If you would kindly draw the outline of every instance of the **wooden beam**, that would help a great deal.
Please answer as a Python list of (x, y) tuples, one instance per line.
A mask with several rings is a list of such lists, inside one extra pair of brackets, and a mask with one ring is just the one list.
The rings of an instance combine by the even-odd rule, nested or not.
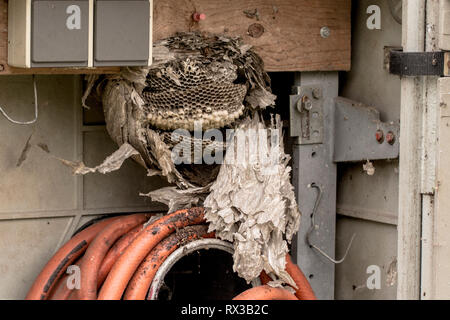
[(431, 242), (432, 249), (431, 254), (432, 258), (429, 283), (426, 285), (429, 289), (427, 296), (430, 299), (450, 299), (450, 287), (448, 284), (448, 277), (450, 270), (450, 265), (448, 262), (450, 258), (450, 234), (447, 229), (450, 224), (450, 216), (448, 213), (450, 206), (450, 169), (448, 165), (450, 158), (450, 78), (441, 78), (438, 80), (439, 92), (439, 106), (437, 108), (439, 113), (438, 128), (439, 139), (437, 141), (438, 147), (437, 158), (437, 186), (436, 191), (433, 231)]
[[(171, 36), (177, 32), (197, 31), (236, 36), (241, 36), (245, 42), (251, 44), (264, 60), (267, 71), (346, 71), (350, 70), (351, 46), (351, 0), (246, 0), (154, 0), (154, 22), (153, 31), (154, 41)], [(4, 69), (0, 74), (53, 73), (108, 73), (117, 71), (117, 68), (76, 69), (50, 68), (34, 69), (30, 70), (11, 68), (7, 65), (7, 0), (0, 0), (0, 71), (2, 64)], [(206, 19), (199, 22), (193, 22), (192, 15), (196, 12), (206, 14)], [(329, 38), (323, 38), (320, 34), (320, 29), (325, 26), (331, 30)]]
[[(424, 77), (403, 77), (401, 81), (400, 148), (399, 173), (399, 204), (397, 257), (398, 265), (397, 300), (416, 300), (420, 298), (421, 225), (422, 206), (421, 185), (422, 165), (421, 158), (422, 134), (422, 120), (426, 111), (426, 105), (424, 101)], [(425, 48), (425, 8), (426, 0), (403, 0), (403, 13), (402, 36), (403, 48), (405, 52), (423, 52)]]
[[(267, 71), (334, 71), (350, 69), (351, 13), (351, 0), (320, 0), (316, 1), (296, 0), (154, 0), (154, 39), (160, 39), (171, 35), (178, 31), (197, 30), (220, 34), (237, 35), (241, 36), (245, 42), (253, 45), (264, 61)], [(252, 37), (249, 33), (249, 27), (254, 24), (260, 24), (265, 32), (259, 37)], [(191, 17), (194, 12), (206, 13), (206, 19), (198, 23), (193, 23)], [(330, 37), (325, 39), (320, 36), (320, 29), (325, 26), (329, 27), (331, 31)], [(259, 21), (255, 18), (249, 18), (243, 11), (253, 12), (258, 11)]]

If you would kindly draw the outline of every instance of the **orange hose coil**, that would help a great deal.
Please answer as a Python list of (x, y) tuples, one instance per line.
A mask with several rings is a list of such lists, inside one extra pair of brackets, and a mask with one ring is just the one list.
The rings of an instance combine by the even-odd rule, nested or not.
[(271, 287), (267, 285), (263, 285), (249, 289), (238, 295), (232, 300), (299, 300), (295, 295), (284, 289)]
[(287, 273), (291, 276), (296, 284), (297, 288), (295, 295), (300, 300), (317, 300), (317, 299), (311, 287), (309, 282), (301, 270), (297, 265), (293, 263), (291, 258), (288, 253), (286, 256), (286, 269)]
[[(58, 281), (53, 288), (51, 292), (47, 298), (47, 300), (68, 300), (70, 295), (71, 295), (72, 291), (67, 284), (67, 281), (70, 275), (68, 274), (64, 274)], [(72, 263), (72, 265), (74, 265), (79, 266), (83, 258), (81, 257), (80, 259)]]
[[(197, 226), (204, 223), (204, 208), (191, 208), (177, 211), (161, 218), (144, 227), (143, 223), (148, 219), (149, 215), (142, 214), (130, 215), (105, 219), (87, 228), (76, 235), (63, 246), (50, 260), (37, 278), (27, 295), (27, 299), (46, 299), (51, 298), (52, 300), (81, 299), (116, 300), (123, 298), (129, 300), (141, 300), (145, 299), (157, 270), (170, 254), (185, 243), (203, 237), (214, 237), (214, 234), (207, 234), (207, 225)], [(286, 270), (295, 282), (297, 287), (295, 295), (282, 288), (273, 288), (266, 285), (272, 279), (263, 271), (260, 276), (263, 286), (250, 289), (235, 297), (236, 300), (316, 300), (315, 295), (308, 281), (299, 267), (292, 262), (291, 257), (286, 255)], [(61, 277), (64, 271), (76, 260), (81, 270), (81, 289), (72, 291), (67, 286), (68, 274)], [(172, 235), (178, 228), (183, 230)], [(101, 286), (100, 291), (97, 298), (97, 290)], [(84, 256), (80, 257), (85, 252)]]
[(143, 225), (139, 225), (123, 236), (113, 245), (104, 258), (98, 273), (98, 282), (97, 287), (100, 288), (117, 259), (123, 254), (128, 247), (134, 240), (137, 236), (143, 229)]
[[(296, 297), (300, 300), (317, 300), (317, 299), (311, 287), (309, 282), (301, 270), (297, 265), (293, 263), (291, 258), (288, 253), (286, 256), (286, 272), (291, 276), (295, 283), (297, 288), (295, 293)], [(264, 285), (273, 280), (263, 271), (260, 276), (261, 283)]]
[(107, 219), (103, 220), (89, 227), (77, 234), (62, 247), (57, 252), (49, 261), (38, 276), (29, 291), (26, 297), (26, 300), (45, 300), (57, 281), (65, 270), (70, 265), (85, 252), (88, 246), (98, 233), (105, 227), (119, 218), (117, 217)]
[(187, 227), (181, 230), (181, 232), (173, 234), (168, 237), (159, 243), (147, 256), (136, 271), (133, 277), (130, 281), (124, 295), (124, 300), (145, 300), (149, 289), (156, 273), (161, 265), (171, 253), (175, 251), (181, 244), (203, 237), (207, 232), (207, 225), (199, 225), (201, 226)]
[(185, 227), (189, 225), (197, 225), (205, 222), (204, 217), (204, 208), (192, 208), (177, 211), (161, 218), (148, 226), (140, 233), (123, 254), (116, 262), (107, 277), (98, 295), (98, 300), (120, 300), (127, 286), (135, 271), (150, 251), (161, 241), (177, 229)]
[(92, 242), (86, 251), (80, 265), (81, 281), (80, 290), (76, 290), (76, 298), (80, 300), (97, 300), (97, 293), (98, 273), (103, 260), (111, 246), (114, 244), (117, 239), (137, 226), (143, 224), (150, 216), (143, 214), (135, 214), (121, 217), (117, 220), (111, 223), (98, 234)]

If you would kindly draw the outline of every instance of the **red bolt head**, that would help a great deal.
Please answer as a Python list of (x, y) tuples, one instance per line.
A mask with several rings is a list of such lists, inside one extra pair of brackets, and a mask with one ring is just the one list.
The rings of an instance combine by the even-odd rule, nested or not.
[(377, 130), (376, 135), (375, 133), (376, 140), (377, 142), (382, 143), (384, 139), (384, 134), (382, 130)]
[(202, 21), (200, 20), (205, 20), (206, 18), (206, 14), (202, 13), (199, 13), (197, 12), (193, 14), (193, 20), (197, 22)]
[(392, 145), (395, 143), (396, 137), (395, 139), (395, 134), (392, 132), (388, 132), (386, 136), (386, 141), (391, 145)]

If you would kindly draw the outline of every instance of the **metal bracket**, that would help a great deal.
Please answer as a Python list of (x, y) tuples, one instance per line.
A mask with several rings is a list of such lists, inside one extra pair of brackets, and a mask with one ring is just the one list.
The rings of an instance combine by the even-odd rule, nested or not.
[(290, 133), (291, 137), (297, 137), (298, 139), (297, 143), (301, 145), (314, 144), (323, 143), (323, 111), (322, 88), (319, 86), (302, 86), (293, 88), (294, 94), (290, 96)]
[(405, 52), (398, 50), (391, 50), (389, 57), (389, 73), (402, 76), (439, 76), (448, 75), (448, 67), (445, 62), (448, 61), (449, 52), (438, 51), (434, 52)]
[[(381, 123), (379, 110), (345, 98), (337, 97), (334, 101), (334, 115), (333, 124), (334, 130), (333, 139), (333, 162), (350, 162), (399, 158), (399, 123)], [(298, 138), (296, 143), (300, 145), (322, 144), (324, 140), (324, 124), (322, 90), (319, 86), (293, 87), (297, 94), (290, 96), (290, 136)]]
[(391, 159), (399, 158), (399, 123), (385, 123), (380, 121), (380, 116), (379, 111), (375, 109), (345, 98), (339, 97), (335, 99), (334, 138), (334, 153), (333, 158), (334, 162), (350, 162), (370, 160)]

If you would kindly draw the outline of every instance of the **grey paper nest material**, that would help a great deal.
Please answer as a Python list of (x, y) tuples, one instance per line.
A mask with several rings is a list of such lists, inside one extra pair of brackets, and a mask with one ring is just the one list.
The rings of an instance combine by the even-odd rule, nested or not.
[[(88, 88), (84, 96), (83, 103), (91, 92), (95, 91), (101, 97), (108, 131), (112, 139), (120, 146), (127, 143), (136, 150), (138, 155), (132, 154), (133, 159), (148, 169), (150, 174), (160, 174), (183, 190), (191, 188), (208, 187), (217, 176), (217, 166), (202, 166), (201, 170), (192, 166), (175, 166), (171, 157), (171, 151), (178, 141), (171, 141), (173, 129), (181, 129), (194, 130), (194, 122), (201, 123), (203, 131), (212, 128), (222, 129), (235, 126), (247, 111), (263, 109), (274, 104), (276, 97), (270, 90), (270, 79), (264, 70), (263, 62), (252, 50), (250, 46), (243, 44), (239, 38), (223, 37), (193, 33), (182, 33), (154, 44), (154, 64), (148, 68), (124, 68), (119, 75), (88, 78)], [(194, 138), (184, 139), (181, 141), (190, 145), (201, 145), (205, 150), (225, 149), (226, 145), (206, 139), (198, 141)]]
[[(260, 275), (262, 270), (275, 275), (284, 282), (295, 285), (285, 270), (285, 257), (288, 252), (288, 245), (299, 228), (300, 220), (300, 214), (290, 180), (291, 168), (287, 165), (290, 157), (284, 153), (280, 120), (277, 115), (276, 122), (272, 124), (271, 130), (267, 131), (263, 123), (256, 117), (243, 123), (236, 132), (235, 137), (228, 148), (224, 163), (221, 167), (217, 179), (210, 189), (212, 191), (205, 200), (206, 218), (210, 225), (209, 231), (215, 231), (217, 236), (234, 243), (234, 269), (238, 274), (249, 282)], [(247, 140), (247, 144), (239, 144), (240, 136)], [(250, 155), (243, 158), (238, 156), (244, 154)]]

